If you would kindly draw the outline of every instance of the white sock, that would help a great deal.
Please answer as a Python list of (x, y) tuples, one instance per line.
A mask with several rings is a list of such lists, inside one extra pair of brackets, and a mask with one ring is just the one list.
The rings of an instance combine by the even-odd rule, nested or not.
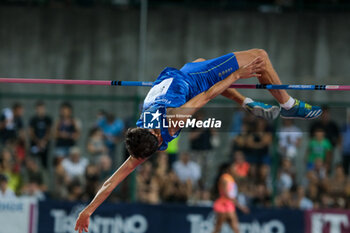
[(288, 101), (283, 104), (280, 104), (281, 107), (287, 110), (291, 109), (293, 106), (295, 102), (295, 99), (291, 97), (290, 97)]
[(254, 102), (251, 98), (246, 97), (243, 102), (242, 107), (243, 107), (248, 104)]

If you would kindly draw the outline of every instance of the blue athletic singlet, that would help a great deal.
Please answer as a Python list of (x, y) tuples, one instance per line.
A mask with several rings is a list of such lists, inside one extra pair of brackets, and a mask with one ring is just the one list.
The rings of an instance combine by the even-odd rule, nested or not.
[[(180, 70), (173, 68), (168, 68), (164, 69), (154, 83), (151, 89), (148, 93), (143, 104), (142, 114), (136, 124), (138, 127), (145, 128), (149, 128), (145, 124), (147, 120), (145, 120), (145, 114), (161, 114), (159, 121), (162, 122), (166, 115), (166, 109), (179, 107), (197, 95), (207, 90), (216, 83), (222, 80), (239, 68), (235, 55), (231, 53), (220, 57), (202, 62), (190, 63), (185, 64)], [(161, 135), (163, 140), (163, 142), (159, 148), (159, 150), (165, 150), (167, 147), (169, 142), (178, 136), (180, 129), (175, 135), (171, 136), (166, 128), (160, 124)]]

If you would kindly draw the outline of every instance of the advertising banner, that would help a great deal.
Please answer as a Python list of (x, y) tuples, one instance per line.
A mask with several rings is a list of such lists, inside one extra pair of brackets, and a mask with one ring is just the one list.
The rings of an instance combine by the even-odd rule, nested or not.
[(0, 201), (0, 233), (36, 233), (37, 221), (36, 222), (37, 210), (37, 204), (35, 200), (29, 199), (11, 199), (7, 200), (2, 198)]
[(305, 212), (305, 232), (308, 233), (350, 233), (350, 211), (340, 210), (311, 210)]
[[(91, 233), (212, 233), (215, 216), (211, 208), (205, 207), (192, 207), (184, 205), (155, 205), (133, 204), (117, 204), (103, 203), (91, 217), (89, 231)], [(304, 215), (302, 211), (294, 210), (268, 209), (252, 209), (250, 215), (239, 214), (241, 233), (288, 233), (303, 232), (305, 228), (304, 223)], [(76, 218), (85, 205), (78, 203), (46, 201), (39, 203), (39, 233), (73, 233)], [(226, 224), (223, 228), (222, 233), (233, 233)]]

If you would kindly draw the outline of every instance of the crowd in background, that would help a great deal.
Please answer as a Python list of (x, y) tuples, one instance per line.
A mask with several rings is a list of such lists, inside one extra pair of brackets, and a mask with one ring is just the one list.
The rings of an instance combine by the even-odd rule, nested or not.
[[(79, 148), (77, 143), (81, 136), (81, 122), (74, 115), (71, 103), (65, 102), (60, 105), (59, 116), (54, 118), (46, 112), (45, 103), (38, 101), (35, 106), (35, 115), (30, 118), (29, 122), (23, 121), (24, 108), (20, 103), (16, 103), (10, 108), (2, 109), (0, 123), (0, 146), (1, 150), (0, 159), (0, 176), (2, 190), (0, 196), (11, 196), (15, 193), (20, 196), (33, 196), (41, 200), (48, 198), (71, 200), (89, 200), (95, 195), (96, 191), (106, 178), (112, 174), (116, 150), (123, 134), (124, 126), (123, 121), (117, 118), (112, 114), (101, 111), (97, 115), (95, 124), (89, 131), (88, 140), (85, 148)], [(87, 150), (88, 156), (84, 154)]]
[[(333, 121), (329, 110), (324, 106), (324, 113), (321, 118), (309, 122), (309, 132), (304, 132), (291, 120), (282, 120), (278, 130), (274, 129), (270, 122), (256, 118), (242, 111), (236, 112), (233, 116), (231, 131), (231, 144), (229, 160), (225, 162), (234, 165), (235, 173), (234, 177), (239, 189), (237, 200), (240, 204), (248, 206), (266, 207), (273, 206), (306, 209), (317, 208), (350, 208), (350, 180), (349, 176), (350, 154), (350, 123), (342, 126)], [(0, 198), (15, 198), (19, 196), (30, 196), (39, 200), (52, 199), (75, 201), (90, 201), (98, 189), (113, 172), (117, 166), (118, 151), (124, 151), (122, 160), (128, 156), (123, 146), (123, 135), (126, 129), (126, 122), (103, 110), (98, 112), (95, 123), (89, 130), (84, 148), (79, 147), (77, 142), (82, 135), (82, 124), (74, 115), (73, 106), (66, 101), (60, 105), (59, 116), (52, 116), (46, 112), (45, 103), (38, 101), (35, 106), (35, 114), (26, 123), (23, 117), (25, 108), (20, 103), (16, 103), (11, 107), (0, 110)], [(178, 139), (172, 141), (166, 151), (160, 152), (138, 168), (136, 173), (124, 182), (111, 194), (110, 201), (130, 201), (133, 183), (136, 188), (135, 193), (138, 201), (153, 204), (169, 202), (211, 206), (214, 198), (216, 183), (220, 175), (214, 154), (220, 142), (219, 133), (212, 129), (191, 129), (188, 135), (189, 149), (184, 152), (180, 150)], [(341, 151), (342, 157), (340, 163), (334, 163), (334, 152), (337, 147)], [(307, 144), (307, 149), (305, 153), (301, 150), (302, 143)], [(195, 117), (205, 119), (204, 115), (199, 114)], [(297, 172), (304, 172), (298, 180)]]

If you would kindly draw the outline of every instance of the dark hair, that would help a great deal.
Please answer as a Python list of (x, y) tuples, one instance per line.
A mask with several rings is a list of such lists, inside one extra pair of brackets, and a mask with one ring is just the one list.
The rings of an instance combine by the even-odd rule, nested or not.
[(72, 193), (76, 187), (80, 187), (82, 186), (81, 182), (77, 179), (74, 179), (68, 186), (67, 188), (69, 193)]
[(17, 102), (13, 104), (12, 109), (16, 110), (16, 109), (24, 107), (23, 106), (21, 103)]
[(88, 137), (90, 137), (96, 133), (97, 132), (101, 130), (101, 129), (97, 127), (94, 127), (90, 129), (88, 133)]
[(314, 132), (325, 132), (324, 128), (320, 127), (316, 127), (314, 130)]
[(73, 110), (73, 108), (70, 102), (62, 102), (60, 106), (60, 108), (68, 108), (72, 110)]
[(214, 199), (218, 197), (219, 195), (219, 184), (221, 176), (225, 173), (227, 173), (228, 170), (232, 164), (232, 163), (225, 162), (220, 165), (218, 169), (217, 176), (216, 174), (214, 185), (212, 189), (212, 196)]
[(107, 112), (106, 117), (107, 122), (111, 122), (115, 121), (115, 116), (113, 114), (109, 113), (108, 114)]
[(151, 133), (148, 129), (140, 128), (129, 128), (126, 133), (125, 141), (126, 147), (130, 155), (138, 159), (144, 159), (149, 157), (157, 151), (158, 147), (158, 140), (156, 136)]

